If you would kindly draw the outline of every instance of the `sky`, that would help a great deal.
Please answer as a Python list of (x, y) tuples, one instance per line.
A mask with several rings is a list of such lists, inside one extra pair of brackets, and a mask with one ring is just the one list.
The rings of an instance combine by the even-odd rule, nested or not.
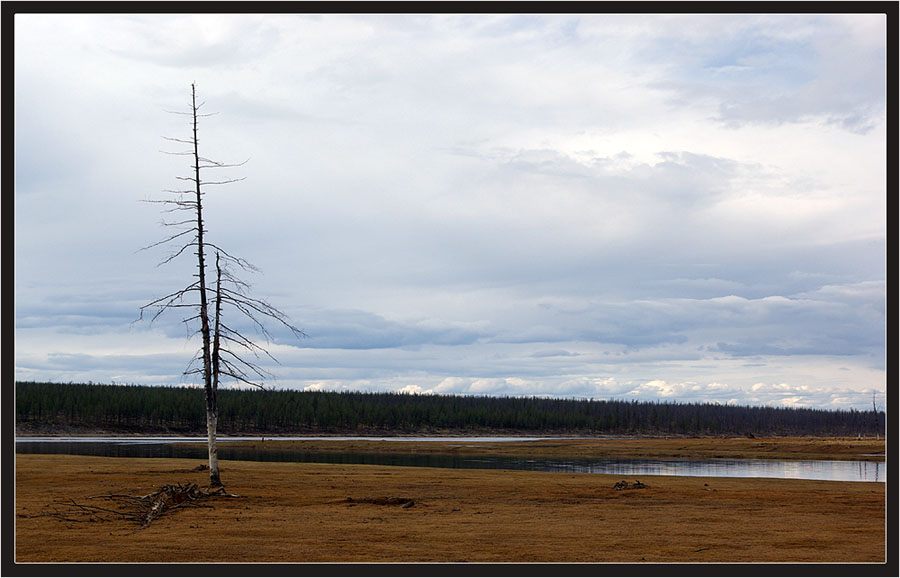
[(884, 408), (886, 389), (886, 17), (882, 14), (748, 14), (742, 15), (512, 14), (17, 14), (15, 18), (15, 379), (22, 380), (167, 385), (199, 383), (196, 375), (183, 375), (200, 344), (180, 310), (138, 321), (141, 306), (190, 284), (195, 267), (190, 254), (161, 265), (177, 245), (141, 249), (169, 236), (159, 203), (190, 174), (190, 162), (169, 138), (188, 139), (192, 82), (202, 103), (199, 140), (202, 157), (243, 165), (208, 175), (239, 181), (205, 190), (207, 239), (254, 264), (251, 294), (281, 309), (308, 337), (299, 339), (269, 323), (272, 341), (259, 340), (279, 362), (260, 361), (273, 375), (266, 388), (553, 397), (852, 409)]

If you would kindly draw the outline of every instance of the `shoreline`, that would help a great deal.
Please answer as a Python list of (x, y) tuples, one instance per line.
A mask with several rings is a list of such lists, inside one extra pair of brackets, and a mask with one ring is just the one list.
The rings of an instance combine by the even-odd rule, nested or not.
[[(414, 436), (382, 436), (370, 438), (362, 436), (300, 436), (308, 439), (284, 439), (295, 436), (253, 436), (245, 440), (227, 440), (231, 436), (220, 435), (218, 447), (240, 446), (262, 451), (271, 450), (314, 452), (439, 454), (468, 456), (483, 455), (516, 457), (583, 458), (711, 459), (846, 460), (877, 462), (886, 462), (886, 439), (841, 437), (780, 437), (748, 438), (694, 437), (600, 436), (592, 437), (538, 436), (525, 441), (511, 440), (492, 441), (489, 436), (430, 436), (428, 441), (417, 440)], [(30, 437), (104, 437), (98, 434), (79, 436), (24, 436), (16, 438), (24, 442)], [(179, 441), (184, 444), (207, 445), (199, 435), (197, 441)], [(149, 437), (160, 438), (189, 436), (109, 436), (114, 437)], [(470, 437), (479, 437), (479, 441), (466, 441)]]
[[(315, 437), (319, 438), (348, 437), (383, 437), (394, 438), (417, 437), (520, 437), (582, 439), (628, 439), (632, 438), (663, 439), (752, 439), (783, 438), (830, 438), (875, 440), (884, 438), (883, 434), (878, 438), (873, 435), (852, 434), (760, 433), (669, 433), (661, 432), (639, 433), (626, 432), (602, 433), (580, 430), (545, 430), (477, 428), (473, 429), (441, 429), (427, 428), (419, 430), (363, 429), (330, 429), (304, 428), (283, 431), (233, 430), (219, 428), (216, 435), (227, 437)], [(206, 437), (206, 430), (104, 428), (100, 427), (63, 425), (29, 422), (16, 422), (14, 434), (18, 437), (73, 437), (96, 436), (146, 437)]]
[(363, 440), (330, 440), (326, 439), (290, 441), (273, 438), (262, 441), (221, 441), (220, 447), (235, 445), (261, 450), (270, 449), (316, 452), (381, 453), (424, 453), (472, 456), (483, 455), (519, 457), (586, 458), (723, 459), (827, 459), (881, 462), (885, 461), (886, 440), (846, 438), (659, 438), (637, 437), (597, 438), (548, 438), (524, 442), (514, 441), (461, 443), (450, 439), (430, 442)]

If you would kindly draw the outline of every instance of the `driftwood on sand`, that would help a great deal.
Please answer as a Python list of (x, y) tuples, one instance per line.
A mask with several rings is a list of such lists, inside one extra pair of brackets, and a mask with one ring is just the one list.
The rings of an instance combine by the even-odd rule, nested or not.
[[(214, 507), (208, 502), (213, 498), (238, 498), (238, 495), (226, 493), (224, 487), (202, 488), (194, 483), (165, 484), (153, 492), (140, 496), (124, 494), (108, 494), (91, 496), (84, 498), (85, 502), (79, 502), (72, 498), (56, 501), (52, 510), (41, 514), (70, 522), (99, 522), (115, 520), (131, 520), (139, 524), (139, 528), (146, 528), (155, 520), (169, 512), (183, 507)], [(99, 505), (97, 501), (102, 501), (106, 505)]]

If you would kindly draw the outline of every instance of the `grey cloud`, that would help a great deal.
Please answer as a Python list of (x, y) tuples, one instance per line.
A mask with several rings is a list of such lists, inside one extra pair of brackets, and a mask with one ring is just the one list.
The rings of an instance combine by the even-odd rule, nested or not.
[[(294, 343), (299, 347), (318, 349), (322, 348), (337, 349), (363, 350), (414, 347), (425, 345), (437, 345), (452, 346), (472, 344), (482, 336), (481, 331), (462, 325), (433, 320), (424, 320), (416, 322), (402, 322), (387, 319), (374, 313), (356, 310), (305, 310), (293, 314), (302, 319), (303, 331), (310, 337)], [(291, 343), (282, 337), (282, 343)], [(285, 333), (279, 329), (279, 334)]]
[(730, 192), (730, 180), (736, 176), (740, 163), (730, 159), (721, 158), (682, 151), (683, 152), (658, 152), (661, 161), (652, 167), (652, 179), (649, 184), (649, 189), (657, 195), (664, 202), (668, 204), (699, 203), (714, 203), (719, 195)]
[(54, 328), (65, 333), (87, 334), (112, 331), (116, 332), (127, 331), (130, 324), (138, 320), (139, 312), (139, 303), (122, 300), (121, 295), (87, 295), (81, 294), (75, 295), (62, 293), (53, 296), (52, 299), (39, 300), (29, 297), (16, 305), (15, 318), (15, 326), (22, 329), (35, 328)]
[(22, 380), (48, 381), (81, 383), (91, 381), (98, 383), (131, 383), (143, 385), (167, 385), (180, 383), (184, 381), (182, 374), (188, 369), (189, 356), (177, 356), (169, 354), (122, 355), (118, 354), (77, 354), (58, 352), (50, 352), (45, 355), (17, 357), (16, 366), (17, 379)]
[(251, 15), (244, 15), (240, 26), (235, 26), (235, 17), (219, 17), (219, 23), (227, 27), (208, 27), (217, 29), (211, 35), (200, 17), (178, 17), (167, 15), (146, 15), (142, 17), (120, 17), (108, 23), (113, 41), (108, 50), (123, 58), (141, 61), (161, 66), (193, 69), (218, 66), (233, 67), (260, 57), (277, 44), (278, 30), (262, 20)]
[(683, 298), (703, 299), (737, 294), (741, 294), (747, 287), (743, 283), (717, 278), (679, 278), (677, 279), (663, 279), (653, 282), (657, 286), (666, 294), (673, 294)]
[[(270, 349), (275, 345), (304, 349), (379, 350), (398, 348), (415, 348), (427, 345), (458, 346), (476, 342), (484, 334), (479, 330), (464, 324), (434, 320), (406, 321), (391, 320), (374, 313), (358, 310), (316, 309), (292, 308), (289, 315), (289, 321), (306, 335), (299, 338), (274, 319), (259, 317), (268, 335), (262, 333), (256, 325), (244, 315), (232, 310), (225, 310), (223, 316), (232, 329)], [(196, 322), (189, 326), (179, 323), (178, 310), (156, 321), (153, 325), (170, 337), (176, 339), (185, 339), (195, 335), (199, 327)], [(148, 328), (150, 314), (145, 314), (146, 319)]]
[[(842, 289), (831, 288), (816, 294), (817, 300), (799, 296), (750, 299), (734, 296), (699, 299), (673, 298), (619, 302), (587, 301), (575, 307), (550, 304), (517, 312), (516, 317), (523, 320), (520, 325), (506, 325), (506, 330), (491, 339), (496, 341), (514, 343), (577, 341), (617, 344), (636, 349), (664, 344), (684, 344), (689, 342), (713, 347), (714, 351), (736, 355), (868, 355), (884, 347), (882, 306), (884, 298), (883, 288), (875, 283)], [(831, 293), (837, 294), (838, 298), (825, 298)]]
[(561, 350), (544, 350), (533, 353), (530, 357), (537, 358), (564, 357), (577, 357), (580, 355), (578, 353), (574, 353), (569, 351), (559, 349)]
[[(822, 117), (851, 131), (865, 133), (883, 115), (885, 82), (883, 38), (877, 36), (877, 15), (811, 16), (786, 16), (779, 18), (746, 18), (742, 20), (721, 15), (709, 17), (712, 25), (706, 33), (688, 37), (680, 31), (667, 31), (649, 43), (662, 66), (654, 86), (670, 92), (671, 102), (679, 104), (717, 102), (716, 114), (720, 121), (735, 126), (747, 123), (770, 123), (801, 122), (812, 117)], [(874, 27), (866, 39), (853, 35), (853, 26), (867, 20)]]

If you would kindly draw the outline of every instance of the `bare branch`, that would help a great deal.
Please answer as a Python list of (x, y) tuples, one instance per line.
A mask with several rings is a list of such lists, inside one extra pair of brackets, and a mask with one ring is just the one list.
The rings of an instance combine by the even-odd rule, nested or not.
[(202, 181), (201, 184), (204, 185), (220, 185), (229, 184), (242, 181), (246, 179), (246, 177), (241, 177), (243, 178), (238, 178), (221, 181)]
[(196, 242), (187, 244), (182, 247), (177, 251), (162, 261), (159, 265), (162, 265), (170, 262), (182, 254), (186, 250), (190, 247), (195, 246), (199, 243)]
[(203, 157), (199, 157), (200, 162), (208, 163), (208, 165), (201, 165), (201, 168), (225, 168), (240, 167), (245, 165), (249, 160), (248, 159), (239, 163), (225, 163), (218, 161), (213, 160)]
[[(194, 225), (196, 224), (194, 219), (189, 219), (182, 221), (168, 221), (162, 220), (161, 223), (165, 226), (170, 227), (175, 226)], [(196, 230), (196, 226), (192, 226), (191, 229)], [(170, 210), (165, 212), (171, 212)]]
[[(212, 243), (207, 243), (208, 246), (220, 253), (227, 261), (235, 264), (247, 271), (254, 272), (259, 272), (260, 270), (255, 266), (246, 260), (232, 255), (217, 245)], [(230, 278), (231, 275), (227, 268), (222, 270), (225, 271)], [(250, 285), (244, 284), (248, 287)]]
[(146, 304), (140, 308), (142, 311), (145, 309), (158, 306), (164, 301), (173, 301), (180, 298), (189, 293), (198, 289), (198, 283), (194, 282), (189, 285), (185, 288), (154, 300)]
[[(279, 363), (275, 357), (265, 348), (258, 345), (238, 332), (229, 330), (221, 335), (223, 341), (236, 344), (251, 353), (258, 359), (262, 356), (268, 357), (272, 362)], [(223, 351), (227, 351), (231, 354), (240, 359), (239, 356), (227, 348), (223, 348)]]
[[(189, 140), (163, 136), (162, 138), (167, 141), (176, 142), (193, 146), (193, 141)], [(189, 152), (185, 154), (191, 154), (193, 153)]]
[(297, 337), (306, 337), (305, 333), (291, 324), (288, 320), (287, 315), (272, 306), (266, 302), (258, 299), (247, 297), (239, 293), (233, 292), (223, 288), (224, 295), (223, 301), (239, 309), (259, 327), (266, 336), (268, 333), (253, 313), (253, 311), (277, 321), (287, 328)]
[(194, 233), (196, 229), (188, 229), (179, 233), (178, 233), (140, 249), (142, 251), (162, 245), (170, 242), (178, 238), (187, 234)]
[[(180, 198), (176, 199), (146, 199), (141, 202), (167, 205), (171, 204), (180, 205), (195, 205), (196, 201)], [(192, 191), (184, 190), (164, 190), (163, 192), (180, 195), (190, 194)]]

